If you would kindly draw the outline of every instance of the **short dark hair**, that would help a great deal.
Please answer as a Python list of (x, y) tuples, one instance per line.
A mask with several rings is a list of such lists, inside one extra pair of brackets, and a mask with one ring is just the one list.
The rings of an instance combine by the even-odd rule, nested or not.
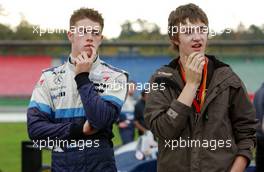
[(81, 8), (75, 11), (74, 12), (71, 16), (70, 19), (70, 27), (75, 25), (78, 21), (83, 19), (88, 18), (95, 22), (98, 22), (99, 23), (101, 27), (101, 31), (103, 30), (104, 24), (104, 20), (101, 14), (97, 11), (93, 9), (87, 8)]

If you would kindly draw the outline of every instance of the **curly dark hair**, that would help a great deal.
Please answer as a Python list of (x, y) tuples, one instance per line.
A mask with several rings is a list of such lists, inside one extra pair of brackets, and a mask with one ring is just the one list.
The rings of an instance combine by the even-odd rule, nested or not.
[(101, 30), (103, 30), (104, 24), (104, 20), (101, 14), (97, 11), (93, 9), (87, 8), (81, 8), (75, 11), (74, 12), (71, 16), (70, 21), (70, 27), (75, 25), (78, 21), (83, 19), (88, 18), (93, 21), (99, 23), (101, 27)]

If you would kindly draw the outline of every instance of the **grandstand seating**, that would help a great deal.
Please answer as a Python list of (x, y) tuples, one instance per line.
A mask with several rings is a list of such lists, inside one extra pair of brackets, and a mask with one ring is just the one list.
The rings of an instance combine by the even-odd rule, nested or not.
[(104, 57), (102, 57), (102, 60), (114, 66), (127, 71), (129, 74), (129, 80), (133, 80), (137, 82), (143, 83), (148, 82), (152, 74), (159, 68), (163, 65), (167, 64), (170, 62), (171, 58), (167, 56), (153, 56), (149, 57), (141, 56), (118, 56), (110, 58)]
[(46, 68), (51, 66), (52, 58), (49, 56), (0, 56), (0, 82), (1, 80), (0, 89), (0, 96), (4, 97), (8, 97), (13, 96), (11, 97), (24, 96), (30, 96), (34, 87), (35, 84), (38, 80), (41, 74), (42, 69)]
[[(51, 66), (57, 61), (57, 65), (66, 60), (68, 57), (62, 57), (61, 60), (55, 59), (49, 56), (0, 56), (0, 82), (1, 80), (0, 89), (0, 97), (7, 96), (30, 96), (32, 92), (34, 86), (40, 76), (42, 70)], [(154, 72), (158, 68), (163, 65), (168, 64), (171, 58), (167, 56), (153, 56), (149, 57), (137, 55), (118, 55), (120, 56), (105, 57), (101, 57), (101, 59), (109, 64), (127, 71), (129, 74), (129, 79), (139, 83), (145, 83), (149, 81), (150, 77)], [(249, 60), (241, 59), (222, 59), (229, 64), (233, 69), (241, 78), (244, 82), (252, 99), (254, 95), (254, 93), (259, 87), (264, 80), (263, 77), (264, 69), (263, 67), (264, 63), (264, 59), (254, 58)]]

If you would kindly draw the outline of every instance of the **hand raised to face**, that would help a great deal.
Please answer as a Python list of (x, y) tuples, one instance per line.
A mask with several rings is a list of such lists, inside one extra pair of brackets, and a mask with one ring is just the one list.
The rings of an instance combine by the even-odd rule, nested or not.
[(183, 66), (185, 72), (186, 82), (187, 83), (191, 83), (197, 85), (199, 85), (201, 81), (202, 77), (203, 68), (205, 63), (205, 58), (204, 54), (197, 52), (192, 52), (188, 57), (184, 57), (186, 58), (186, 62)]
[(77, 76), (79, 73), (86, 72), (90, 72), (91, 68), (95, 58), (96, 58), (96, 52), (93, 47), (88, 48), (86, 51), (83, 51), (75, 58), (74, 63), (76, 67), (76, 68), (75, 72)]

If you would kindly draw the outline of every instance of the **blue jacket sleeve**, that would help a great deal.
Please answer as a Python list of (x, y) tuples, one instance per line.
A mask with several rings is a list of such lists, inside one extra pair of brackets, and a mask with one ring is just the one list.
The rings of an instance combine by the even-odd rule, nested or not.
[(39, 110), (38, 108), (34, 107), (29, 107), (27, 111), (27, 120), (28, 132), (30, 139), (34, 140), (47, 139), (47, 138), (52, 139), (76, 139), (81, 138), (84, 136), (82, 132), (83, 125), (82, 125), (75, 123), (70, 122), (64, 123), (53, 123), (51, 119), (49, 119), (50, 114), (48, 114)]
[(120, 113), (120, 112), (122, 105), (120, 105), (119, 101), (110, 101), (113, 100), (119, 100), (116, 96), (112, 96), (111, 100), (107, 98), (108, 96), (105, 97), (108, 99), (105, 99), (99, 95), (95, 89), (93, 82), (89, 80), (88, 75), (89, 77), (89, 73), (86, 72), (78, 74), (75, 78), (75, 80), (77, 84), (77, 88), (79, 92), (84, 108), (87, 118), (89, 122), (95, 129), (100, 130), (110, 126), (116, 121)]

